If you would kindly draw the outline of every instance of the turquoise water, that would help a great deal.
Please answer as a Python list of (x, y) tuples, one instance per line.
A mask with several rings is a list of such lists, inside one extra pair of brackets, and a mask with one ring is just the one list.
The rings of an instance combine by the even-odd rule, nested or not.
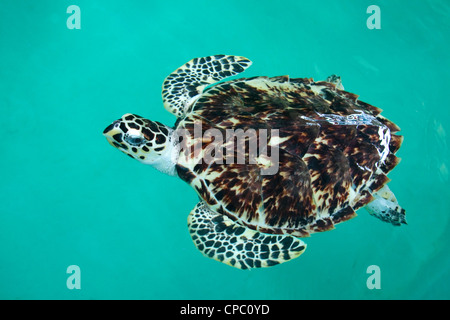
[[(1, 0), (0, 5), (0, 150), (0, 299), (415, 299), (450, 299), (449, 198), (449, 70), (450, 6), (448, 1), (256, 1), (62, 1), (25, 1)], [(203, 257), (194, 247), (186, 227), (187, 215), (197, 202), (197, 195), (182, 180), (164, 175), (125, 156), (110, 146), (102, 135), (103, 128), (128, 111), (171, 125), (176, 119), (162, 107), (161, 84), (166, 75), (192, 58), (219, 53), (243, 55), (255, 62), (244, 76), (261, 75), (324, 78), (333, 73), (341, 75), (345, 88), (360, 95), (361, 99), (382, 108), (385, 115), (401, 126), (405, 141), (399, 154), (403, 161), (390, 175), (390, 186), (407, 212), (408, 225), (396, 228), (370, 217), (364, 209), (358, 210), (358, 217), (340, 225), (332, 231), (314, 235), (306, 240), (309, 248), (299, 259), (268, 269), (241, 271)], [(81, 10), (81, 29), (68, 29), (66, 8), (75, 3)], [(368, 29), (366, 8), (374, 3), (380, 7), (381, 29)], [(81, 289), (68, 289), (66, 269), (75, 264), (81, 269)], [(367, 267), (379, 265), (381, 289), (367, 289)]]

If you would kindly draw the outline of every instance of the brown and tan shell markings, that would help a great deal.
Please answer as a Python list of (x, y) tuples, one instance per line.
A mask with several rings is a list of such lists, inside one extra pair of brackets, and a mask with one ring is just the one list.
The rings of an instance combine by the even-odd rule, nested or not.
[[(279, 162), (278, 171), (272, 175), (261, 175), (261, 161), (230, 164), (225, 158), (219, 163), (202, 161), (202, 153), (194, 155), (194, 148), (198, 143), (204, 151), (215, 141), (205, 136), (187, 141), (189, 152), (181, 152), (177, 166), (178, 175), (192, 186), (213, 211), (223, 214), (240, 224), (262, 232), (274, 234), (289, 234), (299, 237), (305, 237), (312, 233), (333, 229), (335, 224), (348, 220), (356, 216), (355, 211), (373, 200), (372, 194), (389, 181), (386, 174), (396, 166), (399, 160), (395, 155), (402, 142), (402, 137), (394, 134), (399, 130), (398, 126), (380, 115), (381, 110), (359, 100), (357, 95), (337, 89), (334, 84), (326, 82), (315, 82), (311, 79), (291, 79), (284, 76), (275, 78), (259, 77), (234, 80), (218, 84), (205, 91), (192, 107), (185, 118), (178, 121), (175, 128), (186, 130), (194, 136), (195, 125), (201, 124), (202, 133), (214, 127), (225, 135), (227, 129), (257, 130), (266, 128), (267, 132), (278, 128), (278, 137), (268, 137), (268, 144), (274, 152), (278, 152)], [(235, 157), (239, 152), (238, 143), (228, 146), (229, 141), (223, 141), (222, 149), (229, 147), (235, 151)], [(249, 159), (248, 147), (244, 158)], [(244, 143), (251, 144), (248, 138)]]

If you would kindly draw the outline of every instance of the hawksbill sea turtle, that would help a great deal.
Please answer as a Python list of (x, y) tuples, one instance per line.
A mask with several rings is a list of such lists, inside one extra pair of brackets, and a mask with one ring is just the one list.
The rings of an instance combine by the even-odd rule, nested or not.
[[(131, 157), (172, 176), (177, 176), (192, 186), (201, 199), (188, 216), (188, 227), (195, 246), (206, 256), (240, 269), (267, 267), (288, 261), (302, 254), (307, 246), (301, 239), (313, 233), (331, 230), (337, 224), (355, 217), (357, 209), (365, 206), (371, 215), (396, 226), (406, 224), (405, 213), (386, 184), (390, 179), (386, 176), (400, 161), (395, 155), (404, 137), (394, 134), (400, 130), (397, 125), (380, 115), (381, 110), (358, 99), (357, 95), (344, 90), (340, 77), (331, 76), (325, 81), (316, 82), (310, 78), (290, 78), (286, 76), (245, 78), (219, 82), (223, 79), (241, 73), (252, 64), (244, 56), (216, 55), (191, 60), (170, 74), (163, 83), (162, 95), (165, 108), (178, 118), (173, 128), (128, 112), (103, 131), (109, 143)], [(230, 129), (257, 133), (244, 135), (239, 139), (218, 139), (207, 133), (212, 131), (226, 135)], [(276, 156), (277, 163), (265, 153), (249, 153), (250, 143), (255, 140)], [(264, 175), (264, 170), (276, 165), (277, 171)], [(207, 153), (213, 155), (214, 161), (204, 161)], [(243, 163), (236, 160), (239, 154), (244, 158)]]

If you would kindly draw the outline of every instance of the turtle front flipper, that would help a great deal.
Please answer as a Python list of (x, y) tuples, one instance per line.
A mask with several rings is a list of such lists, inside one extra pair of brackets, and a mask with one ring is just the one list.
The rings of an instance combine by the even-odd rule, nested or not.
[(204, 202), (199, 202), (191, 212), (188, 218), (188, 225), (191, 236), (197, 248), (206, 256), (234, 267), (241, 269), (247, 269), (273, 266), (282, 263), (299, 256), (306, 250), (306, 244), (298, 238), (287, 235), (273, 235), (261, 233), (239, 225), (224, 215), (213, 213)]
[(242, 72), (251, 65), (251, 61), (246, 58), (238, 56), (222, 55), (215, 55), (206, 57), (198, 58), (193, 59), (177, 69), (166, 78), (163, 83), (162, 94), (164, 106), (171, 113), (178, 117), (182, 117), (195, 100), (199, 97), (207, 85), (212, 84), (228, 77), (238, 74)]

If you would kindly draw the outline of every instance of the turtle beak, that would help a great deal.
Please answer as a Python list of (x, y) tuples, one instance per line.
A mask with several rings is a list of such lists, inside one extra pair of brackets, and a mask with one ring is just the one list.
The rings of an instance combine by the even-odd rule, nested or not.
[(107, 127), (104, 129), (103, 133), (105, 136), (111, 131), (114, 129), (114, 123), (111, 124)]
[(118, 127), (114, 125), (120, 122), (119, 120), (115, 121), (107, 127), (104, 129), (103, 134), (107, 139), (108, 142), (113, 146), (117, 148), (121, 147), (123, 148), (124, 147), (122, 138), (123, 134), (122, 130)]
[(113, 131), (114, 129), (118, 127), (118, 124), (120, 124), (120, 120), (116, 120), (107, 127), (105, 129), (103, 132), (103, 133), (105, 136), (109, 134), (109, 132)]

